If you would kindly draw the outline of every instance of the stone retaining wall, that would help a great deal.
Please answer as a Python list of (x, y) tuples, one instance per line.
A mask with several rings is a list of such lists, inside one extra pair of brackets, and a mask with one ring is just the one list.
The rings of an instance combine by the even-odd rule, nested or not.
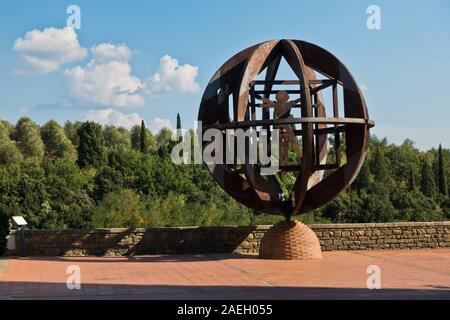
[[(175, 228), (125, 229), (63, 230), (26, 230), (26, 237), (27, 255), (55, 256), (59, 255), (78, 256), (88, 255), (109, 256), (143, 254), (220, 253), (257, 253), (262, 236), (270, 226), (250, 226), (246, 227), (197, 227)], [(323, 251), (338, 250), (402, 249), (429, 248), (450, 247), (450, 222), (434, 222), (430, 223), (395, 223), (373, 224), (337, 224), (315, 225), (310, 226), (316, 233), (320, 241)], [(20, 242), (17, 235), (14, 231), (10, 236), (9, 255), (20, 255)]]

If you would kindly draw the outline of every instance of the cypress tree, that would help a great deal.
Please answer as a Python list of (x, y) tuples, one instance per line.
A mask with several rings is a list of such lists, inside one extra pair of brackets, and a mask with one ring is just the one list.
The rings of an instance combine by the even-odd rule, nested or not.
[(181, 130), (182, 126), (181, 125), (181, 118), (179, 113), (177, 113), (177, 127), (176, 125), (177, 130)]
[(142, 154), (148, 154), (149, 149), (148, 145), (148, 141), (147, 132), (145, 125), (144, 120), (142, 120), (141, 125), (140, 144), (140, 150)]
[(176, 125), (178, 140), (179, 142), (183, 141), (182, 132), (181, 118), (179, 113), (177, 113), (177, 121)]
[(421, 190), (423, 194), (429, 197), (435, 197), (436, 195), (436, 186), (434, 178), (434, 175), (430, 164), (426, 160), (423, 162), (422, 169), (422, 176), (420, 186), (421, 186)]
[(448, 194), (448, 191), (445, 176), (444, 164), (443, 160), (442, 147), (440, 143), (438, 151), (438, 183), (439, 193), (445, 196), (449, 195)]

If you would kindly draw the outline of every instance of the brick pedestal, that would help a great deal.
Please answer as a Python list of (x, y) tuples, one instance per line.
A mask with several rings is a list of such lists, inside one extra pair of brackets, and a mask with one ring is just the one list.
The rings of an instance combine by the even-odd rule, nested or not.
[(322, 256), (320, 244), (316, 235), (309, 227), (302, 223), (297, 221), (281, 221), (267, 231), (261, 241), (259, 254), (259, 258), (266, 259), (293, 260), (299, 260), (320, 259)]

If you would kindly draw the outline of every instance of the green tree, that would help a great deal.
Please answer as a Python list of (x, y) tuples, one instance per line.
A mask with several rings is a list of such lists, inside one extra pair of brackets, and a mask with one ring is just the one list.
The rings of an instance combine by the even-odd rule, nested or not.
[(14, 130), (14, 126), (12, 124), (5, 120), (0, 120), (0, 136), (4, 136), (11, 137), (11, 134), (12, 136)]
[(158, 147), (164, 145), (168, 146), (170, 144), (172, 135), (172, 131), (170, 129), (166, 128), (162, 128), (158, 134), (156, 139), (157, 141)]
[(422, 165), (422, 169), (421, 171), (422, 175), (420, 184), (422, 193), (427, 196), (433, 198), (436, 196), (436, 186), (433, 173), (432, 168), (428, 161), (424, 160)]
[(131, 145), (132, 149), (136, 151), (140, 151), (141, 135), (141, 126), (137, 125), (136, 125), (131, 128)]
[(78, 130), (79, 139), (78, 152), (78, 165), (82, 168), (89, 167), (93, 167), (97, 168), (103, 166), (106, 162), (106, 151), (103, 133), (102, 128), (99, 124), (92, 122), (84, 122)]
[(142, 175), (143, 168), (143, 160), (142, 162), (143, 155), (138, 152), (125, 150), (113, 150), (108, 156), (108, 166), (112, 169), (121, 173), (125, 181), (125, 185), (134, 188), (134, 184), (137, 179)]
[(415, 175), (414, 168), (412, 164), (411, 164), (409, 168), (409, 174), (408, 185), (409, 191), (413, 191), (417, 189), (417, 187)]
[(0, 122), (0, 165), (9, 165), (13, 164), (18, 163), (22, 160), (22, 155), (16, 145), (15, 142), (10, 139), (10, 135), (12, 131), (3, 123), (5, 122)]
[[(136, 125), (131, 128), (131, 146), (133, 150), (140, 152), (141, 148), (141, 127), (140, 125)], [(154, 152), (157, 150), (157, 144), (156, 139), (152, 132), (147, 129), (146, 128), (146, 132), (148, 143), (148, 145), (149, 151)]]
[(0, 165), (9, 165), (21, 162), (23, 157), (22, 156), (22, 155), (14, 143), (14, 142), (9, 139), (1, 137), (0, 138)]
[(386, 159), (383, 152), (381, 147), (377, 147), (375, 150), (375, 153), (373, 157), (372, 167), (370, 171), (374, 173), (375, 180), (378, 182), (385, 182), (390, 179), (389, 178), (390, 176), (387, 163), (386, 164)]
[(120, 149), (127, 150), (131, 148), (131, 136), (130, 132), (126, 129), (121, 127), (117, 128), (116, 127), (107, 125), (104, 128), (105, 146), (110, 149)]
[(330, 220), (335, 223), (360, 222), (364, 222), (367, 220), (363, 211), (362, 210), (362, 202), (360, 198), (356, 192), (350, 191), (344, 193), (339, 197), (327, 205), (322, 209), (324, 217), (328, 218)]
[(446, 180), (444, 164), (442, 148), (441, 144), (439, 145), (438, 154), (438, 190), (440, 194), (444, 196), (448, 196), (448, 192)]
[(357, 177), (351, 186), (352, 189), (357, 190), (365, 189), (369, 187), (371, 180), (371, 176), (369, 167), (367, 163), (364, 163)]
[(40, 131), (39, 126), (30, 119), (26, 117), (22, 117), (17, 123), (15, 129), (14, 137), (18, 144), (18, 146), (25, 158), (35, 158), (41, 162), (44, 155), (44, 145), (40, 135)]
[(82, 123), (79, 121), (74, 122), (68, 121), (67, 120), (64, 126), (64, 130), (65, 134), (70, 141), (71, 141), (72, 145), (77, 146), (78, 146), (79, 142), (78, 130), (81, 126)]
[(91, 199), (94, 186), (93, 182), (94, 176), (94, 170), (90, 169), (80, 169), (74, 161), (59, 160), (50, 164), (47, 170), (46, 187), (52, 214), (54, 218), (52, 228), (84, 228), (88, 226), (90, 221), (90, 214), (95, 202)]
[(438, 221), (444, 219), (443, 212), (437, 203), (431, 198), (426, 196), (417, 189), (410, 191), (400, 189), (396, 189), (392, 197), (392, 202), (397, 211), (396, 220), (403, 221)]
[[(366, 192), (362, 192), (360, 196), (361, 206), (360, 211), (360, 215), (361, 219), (359, 222), (365, 223), (376, 222), (387, 222), (394, 221), (396, 216), (397, 212), (390, 199), (390, 194), (387, 192), (380, 191), (381, 187), (375, 191)], [(354, 222), (352, 218), (349, 222)]]
[(54, 120), (49, 120), (41, 129), (41, 136), (45, 146), (46, 153), (49, 158), (53, 160), (57, 158), (62, 158), (75, 159), (75, 150), (71, 142), (64, 133), (64, 129)]
[(411, 172), (415, 177), (420, 170), (421, 159), (419, 150), (414, 147), (414, 142), (408, 139), (407, 139), (399, 146), (393, 144), (380, 146), (383, 150), (389, 169), (389, 175), (396, 188), (403, 188), (407, 189), (411, 187)]
[(155, 153), (157, 150), (157, 146), (156, 137), (154, 135), (150, 130), (146, 129), (147, 131), (147, 135), (149, 151), (152, 153)]
[(95, 186), (94, 185), (93, 196), (94, 200), (99, 201), (103, 199), (104, 195), (112, 192), (116, 192), (123, 188), (124, 184), (124, 180), (121, 172), (109, 167), (104, 167), (96, 176), (94, 180)]
[(20, 165), (15, 164), (7, 167), (0, 165), (0, 213), (4, 213), (10, 216), (14, 214), (18, 214), (20, 210), (19, 182), (22, 171)]
[(147, 135), (147, 131), (146, 129), (144, 120), (141, 121), (140, 140), (140, 152), (143, 154), (148, 154), (149, 152), (148, 140)]
[(177, 119), (176, 128), (177, 130), (178, 142), (182, 142), (183, 140), (182, 132), (182, 128), (181, 117), (179, 113), (177, 113)]
[(166, 158), (170, 157), (170, 155), (174, 142), (171, 140), (173, 132), (170, 129), (166, 128), (162, 128), (158, 134), (156, 138), (157, 143), (158, 147), (158, 154), (160, 158)]
[(132, 190), (128, 189), (124, 189), (117, 192), (113, 192), (106, 195), (97, 207), (93, 208), (92, 217), (92, 226), (99, 228), (120, 228), (124, 227), (135, 228), (143, 225), (144, 220), (141, 213), (140, 198), (138, 194)]
[(40, 229), (50, 227), (52, 226), (55, 218), (47, 209), (47, 205), (49, 202), (48, 194), (46, 189), (45, 172), (41, 166), (35, 162), (31, 162), (29, 161), (22, 164), (17, 186), (17, 193), (19, 200), (20, 211), (17, 213), (22, 215), (27, 218), (28, 222), (30, 228)]

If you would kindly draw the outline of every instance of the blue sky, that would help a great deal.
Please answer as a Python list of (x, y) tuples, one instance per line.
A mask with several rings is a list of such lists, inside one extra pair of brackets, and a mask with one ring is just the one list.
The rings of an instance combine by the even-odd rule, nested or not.
[[(302, 39), (319, 45), (332, 52), (348, 66), (364, 90), (370, 117), (376, 121), (375, 134), (400, 144), (405, 138), (411, 138), (420, 149), (427, 149), (441, 143), (450, 148), (450, 2), (446, 0), (412, 1), (347, 0), (343, 1), (268, 1), (264, 0), (218, 1), (195, 0), (187, 1), (77, 1), (23, 1), (17, 0), (8, 4), (2, 3), (0, 15), (0, 117), (13, 122), (26, 114), (42, 124), (52, 118), (63, 124), (66, 120), (89, 119), (118, 124), (130, 125), (143, 117), (153, 130), (175, 122), (177, 111), (181, 114), (184, 127), (192, 127), (203, 90), (216, 69), (236, 52), (261, 41), (280, 38)], [(81, 8), (81, 29), (70, 32), (63, 32), (68, 15), (65, 10), (72, 3)], [(373, 3), (381, 8), (381, 30), (368, 30), (366, 9)], [(43, 52), (35, 48), (44, 45)]]

